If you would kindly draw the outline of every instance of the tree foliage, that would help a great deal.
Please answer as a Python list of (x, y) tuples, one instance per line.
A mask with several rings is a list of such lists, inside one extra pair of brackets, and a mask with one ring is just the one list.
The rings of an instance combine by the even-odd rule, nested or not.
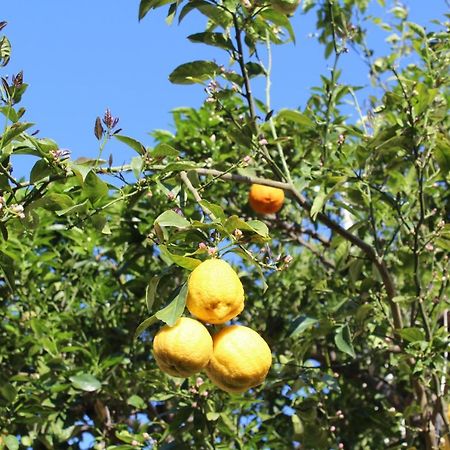
[[(203, 85), (208, 96), (200, 108), (180, 108), (173, 111), (174, 132), (154, 130), (151, 146), (124, 134), (109, 111), (95, 121), (94, 132), (99, 141), (99, 153), (75, 161), (51, 139), (36, 137), (21, 105), (26, 88), (22, 73), (2, 79), (0, 110), (6, 122), (0, 138), (0, 448), (79, 449), (88, 434), (94, 448), (217, 449), (322, 449), (449, 448), (447, 398), (450, 222), (449, 217), (449, 25), (437, 20), (429, 30), (408, 20), (408, 11), (396, 2), (388, 23), (367, 15), (368, 0), (304, 1), (301, 12), (317, 15), (317, 37), (333, 67), (312, 90), (305, 108), (272, 110), (270, 97), (271, 47), (296, 39), (290, 19), (271, 3), (201, 0), (175, 2), (140, 0), (139, 20), (158, 7), (168, 7), (168, 21), (182, 20), (194, 10), (206, 17), (206, 27), (188, 36), (190, 41), (215, 47), (218, 59), (189, 61), (171, 71), (171, 83)], [(219, 255), (234, 264), (246, 289), (246, 307), (238, 320), (261, 333), (273, 350), (273, 366), (265, 384), (242, 395), (230, 395), (216, 389), (204, 375), (182, 380), (164, 375), (156, 366), (151, 353), (152, 338), (162, 322), (173, 324), (184, 311), (187, 276), (203, 259)], [(246, 203), (250, 183), (282, 187), (288, 198), (279, 214), (257, 218)], [(341, 64), (347, 52), (358, 52), (366, 63), (372, 86), (364, 91), (341, 81)], [(366, 29), (370, 20), (387, 31), (391, 50), (387, 56), (374, 55), (366, 41)], [(116, 166), (102, 158), (112, 138), (137, 152), (128, 165)], [(17, 179), (13, 173), (16, 155), (30, 155), (36, 161), (27, 179)], [(0, 63), (7, 66), (12, 48), (6, 36), (0, 38)], [(251, 89), (254, 77), (266, 78), (266, 98), (258, 98)]]

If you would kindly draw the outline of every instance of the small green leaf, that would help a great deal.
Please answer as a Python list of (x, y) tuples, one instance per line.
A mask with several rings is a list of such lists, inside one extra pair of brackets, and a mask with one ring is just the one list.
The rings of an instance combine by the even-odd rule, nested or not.
[(300, 418), (297, 414), (293, 414), (291, 417), (294, 433), (294, 438), (296, 439), (301, 438), (301, 437), (304, 433), (304, 427), (302, 422)]
[(264, 222), (257, 220), (251, 220), (247, 221), (247, 223), (257, 234), (265, 238), (269, 238), (269, 230), (267, 226)]
[(179, 18), (179, 24), (184, 18), (184, 17), (192, 11), (198, 11), (211, 20), (211, 22), (220, 26), (225, 29), (230, 25), (232, 21), (232, 17), (230, 13), (224, 9), (219, 8), (215, 5), (203, 0), (191, 0), (185, 5), (181, 11)]
[(3, 136), (0, 137), (0, 140), (3, 146), (4, 147), (15, 138), (28, 129), (34, 125), (33, 123), (15, 123), (7, 128), (7, 129)]
[(30, 176), (30, 182), (33, 184), (50, 175), (52, 171), (51, 167), (48, 164), (44, 159), (41, 159), (36, 162), (31, 171)]
[(151, 8), (154, 7), (155, 3), (156, 3), (155, 0), (141, 0), (140, 2), (139, 9), (139, 13), (138, 15), (139, 21), (143, 19)]
[(309, 117), (299, 111), (293, 110), (284, 109), (279, 112), (277, 116), (277, 120), (291, 121), (294, 122), (302, 127), (307, 128), (312, 128), (315, 126), (313, 121)]
[(264, 69), (260, 64), (252, 62), (249, 62), (245, 64), (245, 65), (248, 75), (251, 78), (265, 74), (265, 70)]
[(11, 46), (10, 42), (6, 36), (3, 36), (0, 40), (0, 65), (1, 67), (5, 67), (9, 62), (11, 53)]
[(146, 288), (145, 295), (146, 303), (148, 311), (151, 312), (151, 310), (155, 301), (155, 298), (158, 286), (161, 279), (161, 277), (159, 276), (154, 276), (149, 282)]
[(135, 139), (127, 136), (116, 134), (115, 133), (114, 137), (121, 142), (125, 144), (134, 150), (140, 155), (144, 154), (146, 150), (144, 145)]
[(220, 415), (220, 413), (214, 412), (208, 412), (206, 415), (207, 420), (210, 421), (215, 421), (219, 419)]
[(72, 376), (69, 378), (75, 388), (88, 392), (98, 391), (101, 387), (101, 384), (99, 380), (92, 375), (87, 373), (83, 373), (78, 375)]
[(131, 161), (130, 165), (134, 175), (135, 175), (136, 179), (139, 179), (141, 175), (143, 168), (143, 164), (144, 166), (143, 160), (141, 156), (136, 156), (131, 159)]
[(0, 251), (0, 274), (2, 271), (5, 277), (5, 280), (11, 291), (15, 292), (15, 279), (14, 264), (14, 260), (8, 255)]
[(224, 49), (233, 51), (235, 50), (234, 46), (232, 42), (229, 38), (225, 38), (222, 33), (214, 32), (202, 32), (200, 33), (193, 34), (187, 37), (191, 42), (198, 43), (203, 43), (207, 45), (214, 46)]
[(144, 320), (137, 328), (134, 335), (134, 339), (137, 339), (145, 330), (158, 321), (158, 318), (154, 315), (152, 315), (152, 316)]
[(404, 328), (399, 331), (401, 337), (407, 341), (412, 342), (425, 341), (425, 336), (424, 332), (420, 329), (415, 327), (406, 327), (408, 328)]
[(312, 220), (315, 221), (318, 214), (322, 209), (324, 205), (327, 196), (326, 194), (322, 189), (315, 197), (310, 211), (310, 215)]
[(186, 282), (181, 288), (179, 292), (169, 305), (164, 308), (156, 313), (155, 316), (158, 319), (164, 322), (170, 326), (173, 326), (181, 315), (183, 314), (185, 307), (188, 289)]
[(17, 395), (17, 391), (12, 384), (8, 383), (4, 383), (4, 384), (0, 386), (0, 392), (5, 399), (10, 403), (12, 403), (15, 399)]
[(350, 330), (347, 324), (338, 329), (335, 335), (335, 342), (338, 349), (354, 358), (356, 355), (353, 346), (351, 338)]
[(203, 199), (200, 203), (201, 207), (205, 207), (211, 211), (217, 219), (222, 220), (226, 218), (223, 208), (219, 205), (211, 203)]
[(450, 144), (447, 138), (442, 137), (437, 140), (436, 146), (433, 153), (434, 157), (435, 158), (444, 177), (450, 172)]
[(233, 215), (226, 220), (224, 224), (225, 229), (230, 233), (234, 232), (235, 229), (239, 229), (239, 230), (252, 232), (257, 234), (264, 238), (268, 238), (268, 229), (266, 225), (262, 222), (257, 220), (251, 220), (246, 222), (235, 215)]
[(5, 443), (8, 450), (18, 450), (19, 448), (19, 443), (18, 439), (14, 436), (13, 435), (9, 435), (4, 437), (3, 438), (3, 439)]
[(127, 400), (127, 404), (139, 409), (145, 409), (147, 406), (144, 400), (140, 396), (136, 395), (131, 395)]
[(168, 156), (172, 156), (174, 157), (178, 156), (180, 152), (168, 144), (162, 143), (160, 144), (159, 144), (150, 152), (150, 156), (154, 158), (159, 158)]
[(215, 77), (216, 75), (220, 73), (220, 68), (214, 61), (208, 61), (199, 60), (182, 64), (175, 69), (169, 76), (170, 81), (175, 84), (192, 84), (202, 82)]
[(190, 222), (186, 219), (175, 212), (175, 211), (169, 210), (164, 212), (159, 216), (155, 219), (154, 223), (162, 227), (167, 227), (186, 228), (190, 226)]
[(307, 330), (313, 326), (314, 324), (318, 323), (318, 320), (313, 318), (302, 316), (294, 320), (292, 327), (292, 332), (290, 333), (290, 337), (293, 337), (298, 336), (302, 334)]
[(201, 261), (194, 258), (174, 254), (169, 251), (166, 246), (160, 244), (159, 248), (165, 260), (168, 260), (181, 267), (191, 271), (195, 269), (201, 262)]
[(98, 200), (107, 195), (109, 190), (107, 184), (103, 181), (92, 171), (90, 171), (85, 178), (84, 182), (83, 191), (94, 204)]

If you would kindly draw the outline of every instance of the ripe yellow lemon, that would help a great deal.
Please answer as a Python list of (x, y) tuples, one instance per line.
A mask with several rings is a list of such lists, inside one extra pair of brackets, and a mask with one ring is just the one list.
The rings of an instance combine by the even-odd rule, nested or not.
[(225, 261), (218, 259), (211, 259), (203, 262), (194, 269), (189, 278), (188, 283), (188, 291), (186, 303), (188, 309), (192, 315), (205, 322), (213, 324), (220, 324), (228, 321), (237, 316), (244, 309), (244, 292), (242, 284), (238, 276), (232, 267)]
[(211, 381), (221, 389), (230, 393), (240, 393), (263, 382), (270, 368), (272, 360), (271, 350), (263, 338), (255, 331), (247, 327), (238, 325), (232, 325), (223, 329), (213, 336), (213, 343), (214, 345), (213, 354), (206, 368), (206, 372)]
[(249, 194), (249, 203), (252, 209), (256, 212), (262, 214), (269, 214), (278, 212), (281, 208), (283, 204), (284, 200), (284, 190), (276, 188), (257, 184), (252, 184)]
[(160, 369), (170, 375), (178, 377), (188, 377), (202, 370), (207, 364), (212, 356), (213, 346), (212, 338), (204, 325), (198, 321), (190, 318), (182, 317), (171, 327), (167, 325), (163, 326), (155, 336), (153, 343), (153, 351), (156, 362)]

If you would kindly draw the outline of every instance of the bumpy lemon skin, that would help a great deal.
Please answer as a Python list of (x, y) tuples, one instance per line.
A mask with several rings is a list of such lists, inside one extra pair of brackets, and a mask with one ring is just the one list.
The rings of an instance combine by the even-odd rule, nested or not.
[(238, 276), (232, 267), (225, 261), (218, 259), (211, 259), (203, 262), (193, 270), (188, 281), (188, 291), (186, 305), (191, 314), (202, 321), (213, 324), (222, 324), (232, 319), (242, 312), (244, 305), (244, 290), (241, 282)]
[(182, 317), (171, 327), (167, 325), (163, 326), (154, 337), (153, 344), (153, 352), (155, 360), (159, 368), (164, 372), (175, 377), (188, 377), (202, 370), (208, 363), (212, 355), (213, 348), (213, 344), (211, 336), (205, 326), (200, 322), (190, 318)]
[(283, 205), (285, 196), (283, 191), (284, 190), (268, 186), (253, 184), (251, 187), (249, 194), (249, 203), (252, 209), (256, 212), (260, 214), (271, 214), (275, 213), (279, 211)]
[(259, 385), (263, 383), (271, 366), (272, 360), (271, 350), (263, 338), (255, 331), (248, 327), (237, 325), (233, 325), (224, 328), (212, 337), (214, 346), (213, 354), (205, 370), (211, 381), (219, 388), (229, 393), (241, 393), (251, 388)]

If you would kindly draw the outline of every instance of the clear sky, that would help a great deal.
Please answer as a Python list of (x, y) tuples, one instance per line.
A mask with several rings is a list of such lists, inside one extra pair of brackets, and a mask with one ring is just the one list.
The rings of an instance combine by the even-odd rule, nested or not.
[[(149, 146), (152, 142), (148, 132), (157, 128), (172, 129), (170, 110), (178, 106), (199, 106), (206, 96), (200, 86), (176, 86), (168, 82), (168, 75), (179, 64), (197, 59), (216, 59), (222, 63), (227, 63), (219, 51), (200, 44), (193, 44), (186, 40), (186, 35), (203, 30), (204, 18), (194, 15), (188, 16), (181, 25), (167, 26), (164, 20), (167, 8), (151, 11), (141, 23), (137, 21), (138, 0), (80, 0), (73, 2), (58, 0), (2, 0), (0, 20), (6, 20), (9, 24), (5, 31), (13, 45), (12, 62), (2, 72), (2, 76), (23, 70), (25, 80), (30, 86), (22, 103), (27, 109), (26, 120), (36, 123), (40, 136), (54, 138), (61, 147), (70, 149), (74, 156), (96, 156), (98, 145), (92, 131), (96, 116), (101, 115), (108, 106), (119, 118), (123, 133), (141, 140)], [(311, 87), (320, 83), (320, 74), (329, 71), (329, 63), (323, 59), (323, 51), (310, 35), (314, 33), (315, 15), (313, 11), (305, 15), (297, 13), (293, 20), (298, 43), (275, 47), (273, 56), (274, 61), (272, 106), (276, 108), (303, 106), (309, 95)], [(426, 26), (431, 18), (441, 17), (447, 9), (445, 0), (409, 0), (410, 18)], [(358, 56), (351, 51), (344, 58), (344, 80), (368, 86), (367, 72)], [(380, 55), (387, 50), (384, 41), (387, 35), (374, 27), (369, 32), (369, 44)], [(122, 144), (114, 143), (105, 149), (106, 155), (113, 152), (115, 165), (128, 160), (131, 154)], [(15, 170), (21, 173), (32, 163), (28, 157)], [(374, 0), (371, 12), (384, 14)]]

